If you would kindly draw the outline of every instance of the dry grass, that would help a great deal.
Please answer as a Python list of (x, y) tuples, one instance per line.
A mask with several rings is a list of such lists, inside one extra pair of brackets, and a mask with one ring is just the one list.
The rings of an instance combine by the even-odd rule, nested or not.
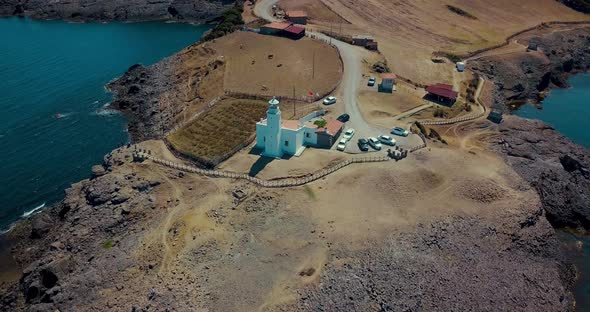
[(255, 123), (265, 115), (267, 104), (261, 101), (230, 99), (232, 100), (224, 100), (208, 111), (204, 113), (186, 127), (174, 133), (167, 138), (174, 149), (183, 154), (193, 158), (202, 159), (209, 161), (213, 161), (217, 158), (227, 154), (240, 147), (252, 137), (255, 131)]
[[(503, 42), (511, 34), (547, 21), (567, 21), (590, 20), (589, 16), (574, 11), (554, 0), (523, 0), (519, 1), (507, 0), (488, 1), (482, 0), (451, 0), (444, 2), (433, 0), (414, 1), (408, 0), (364, 0), (360, 6), (357, 0), (321, 0), (331, 9), (353, 24), (344, 30), (352, 34), (357, 33), (374, 35), (379, 42), (379, 49), (385, 56), (394, 72), (418, 82), (428, 84), (439, 82), (452, 82), (453, 64), (435, 64), (431, 61), (432, 51), (445, 51), (459, 54), (495, 45)], [(459, 15), (449, 10), (447, 4), (478, 17), (474, 19)]]
[[(224, 58), (226, 67), (224, 83), (225, 89), (236, 92), (283, 96), (304, 97), (311, 91), (323, 94), (332, 90), (340, 80), (343, 71), (340, 59), (336, 49), (324, 43), (306, 38), (297, 41), (279, 37), (260, 35), (249, 32), (238, 32), (217, 40), (211, 46)], [(312, 72), (315, 66), (315, 74)]]

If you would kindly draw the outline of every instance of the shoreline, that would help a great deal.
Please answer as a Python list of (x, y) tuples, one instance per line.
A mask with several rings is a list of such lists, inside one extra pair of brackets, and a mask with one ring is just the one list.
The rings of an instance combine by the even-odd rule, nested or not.
[[(27, 220), (29, 220), (36, 216), (40, 214), (45, 214), (45, 213), (49, 214), (50, 211), (57, 210), (60, 208), (60, 205), (64, 205), (63, 200), (53, 205), (52, 205), (43, 209), (38, 213), (36, 213), (30, 216), (31, 218), (22, 219), (16, 222), (15, 223), (14, 228), (21, 226), (26, 227), (24, 223)], [(179, 53), (175, 54), (170, 56), (166, 58), (161, 60), (157, 63), (152, 66), (154, 66), (157, 64), (165, 63), (164, 61), (169, 58)], [(101, 166), (106, 167), (106, 159), (108, 155), (115, 153), (118, 149), (112, 150), (112, 152), (105, 156), (105, 164)], [(118, 107), (114, 106), (112, 107), (122, 112), (126, 116), (128, 115)], [(113, 91), (113, 98), (114, 96), (113, 102), (117, 101), (117, 96)], [(123, 76), (116, 79), (115, 81), (121, 79), (127, 75), (127, 71)], [(74, 184), (81, 184), (88, 180), (84, 180), (76, 183)], [(132, 135), (130, 130), (128, 127), (128, 132), (130, 136)], [(5, 235), (2, 233), (0, 233), (0, 238)], [(562, 281), (566, 287), (566, 281)], [(569, 144), (576, 144), (570, 141)], [(70, 188), (74, 188), (73, 184)], [(131, 118), (130, 116), (125, 118)], [(58, 226), (62, 226), (59, 223)], [(141, 66), (145, 69), (146, 67)], [(142, 141), (141, 139), (138, 141)], [(559, 135), (559, 133), (556, 134)], [(129, 123), (128, 126), (129, 128)], [(93, 179), (95, 178), (90, 178)]]
[[(76, 21), (65, 19), (40, 19), (27, 16), (21, 16), (10, 15), (6, 16), (0, 16), (0, 18), (11, 18), (28, 19), (32, 21), (47, 22), (55, 21), (76, 24), (97, 23), (95, 24), (118, 23), (122, 24), (145, 23), (177, 23), (188, 24), (196, 26), (205, 25), (214, 25), (211, 19), (206, 23), (200, 23), (193, 21), (190, 22), (186, 21), (155, 20), (122, 21), (120, 20), (86, 20)], [(49, 204), (45, 202), (30, 209), (25, 211), (21, 214), (15, 215), (14, 220), (5, 226), (0, 228), (0, 237), (5, 236), (21, 223), (32, 218), (34, 216), (61, 204), (65, 197), (65, 193), (57, 200)], [(136, 140), (129, 131), (129, 124), (133, 116), (111, 104), (117, 99), (117, 95), (109, 87), (110, 84), (122, 78), (123, 76), (119, 76), (111, 79), (103, 86), (104, 91), (111, 96), (112, 100), (104, 105), (101, 109), (110, 109), (113, 113), (123, 115), (125, 119), (125, 126), (124, 130), (127, 134), (127, 142), (132, 143)], [(159, 60), (152, 65), (158, 64), (182, 51), (180, 50)], [(93, 164), (88, 167), (88, 177), (92, 176), (91, 168), (97, 164)], [(206, 32), (197, 40), (189, 45), (198, 44), (202, 37)], [(111, 153), (122, 146), (117, 146), (108, 153)], [(81, 182), (79, 181), (73, 181), (70, 186), (74, 184)], [(123, 75), (127, 73), (128, 69), (124, 71)], [(101, 157), (106, 157), (106, 154)]]

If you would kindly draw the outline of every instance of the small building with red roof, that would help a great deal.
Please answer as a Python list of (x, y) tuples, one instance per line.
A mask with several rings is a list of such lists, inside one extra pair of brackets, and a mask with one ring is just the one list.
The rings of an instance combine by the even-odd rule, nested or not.
[(278, 35), (288, 27), (292, 25), (291, 23), (281, 22), (271, 22), (273, 23), (266, 24), (260, 27), (260, 34), (271, 35)]
[(391, 73), (385, 73), (381, 75), (382, 82), (378, 85), (378, 91), (380, 92), (387, 93), (391, 93), (395, 90), (395, 86), (397, 77), (395, 74)]
[(305, 28), (293, 25), (291, 25), (285, 29), (284, 28), (283, 33), (285, 37), (290, 38), (296, 40), (303, 38), (305, 35)]
[(446, 104), (452, 104), (456, 101), (458, 96), (458, 92), (454, 91), (452, 85), (446, 84), (439, 84), (441, 83), (432, 85), (426, 87), (426, 90), (428, 93), (427, 97), (434, 101), (439, 102)]
[(286, 18), (291, 22), (296, 24), (305, 25), (307, 24), (308, 15), (307, 12), (300, 10), (293, 10), (289, 11), (286, 11)]

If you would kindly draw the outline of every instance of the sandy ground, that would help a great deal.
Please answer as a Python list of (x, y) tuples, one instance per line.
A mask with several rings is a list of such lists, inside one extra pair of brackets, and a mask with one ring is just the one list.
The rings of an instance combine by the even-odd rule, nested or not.
[(273, 159), (259, 156), (259, 151), (247, 147), (220, 165), (219, 169), (228, 171), (248, 173), (257, 177), (265, 179), (271, 179), (290, 176), (300, 176), (312, 173), (325, 168), (342, 161), (351, 156), (341, 152), (329, 150), (311, 148), (307, 148), (299, 157), (292, 157), (281, 159)]
[[(194, 175), (179, 177), (175, 171), (147, 162), (143, 165), (162, 178), (164, 185), (158, 199), (162, 203), (174, 203), (153, 231), (147, 233), (142, 244), (135, 247), (139, 260), (144, 258), (156, 263), (158, 275), (165, 284), (184, 285), (194, 281), (197, 286), (193, 301), (198, 308), (208, 308), (214, 311), (274, 311), (277, 307), (296, 302), (298, 289), (317, 283), (324, 264), (341, 262), (333, 252), (344, 245), (349, 250), (364, 250), (367, 240), (378, 240), (392, 234), (411, 230), (416, 224), (450, 215), (475, 215), (485, 218), (497, 209), (504, 209), (528, 198), (531, 194), (519, 191), (519, 180), (499, 158), (482, 150), (481, 138), (473, 134), (473, 129), (459, 129), (449, 133), (451, 146), (442, 148), (436, 145), (412, 155), (403, 161), (349, 166), (321, 180), (302, 187), (274, 190), (261, 189), (240, 181), (204, 178)], [(282, 175), (285, 169), (291, 174), (301, 174), (313, 169), (311, 163), (323, 166), (340, 159), (328, 151), (308, 150), (299, 158), (271, 162), (260, 176), (269, 178)], [(224, 169), (247, 170), (255, 156), (239, 154), (223, 164)], [(232, 201), (231, 192), (237, 188), (249, 195), (237, 205)], [(159, 153), (158, 142), (145, 143)]]
[(317, 93), (324, 94), (335, 88), (342, 74), (343, 68), (336, 49), (318, 41), (305, 38), (296, 41), (280, 37), (260, 35), (249, 32), (237, 32), (211, 44), (226, 61), (226, 71), (224, 77), (224, 85), (226, 90), (247, 93), (255, 93), (269, 95), (277, 95), (302, 97), (308, 95), (310, 91)]
[(406, 112), (430, 103), (422, 99), (425, 94), (424, 89), (416, 89), (411, 85), (403, 83), (397, 83), (397, 90), (391, 94), (377, 92), (377, 87), (367, 88), (359, 93), (358, 101), (360, 109), (366, 120), (374, 124), (387, 128), (391, 128), (395, 126), (405, 125), (408, 122), (399, 122), (399, 116)]

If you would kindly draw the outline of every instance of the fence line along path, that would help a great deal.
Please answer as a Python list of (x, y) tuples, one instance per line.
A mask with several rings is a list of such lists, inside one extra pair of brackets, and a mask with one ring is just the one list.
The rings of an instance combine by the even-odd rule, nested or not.
[[(373, 156), (359, 157), (343, 161), (331, 167), (314, 172), (313, 174), (301, 177), (289, 177), (272, 180), (267, 180), (254, 177), (241, 173), (211, 169), (203, 169), (190, 165), (182, 164), (167, 160), (155, 157), (147, 150), (134, 151), (133, 159), (137, 161), (141, 161), (149, 159), (158, 164), (174, 169), (190, 173), (194, 173), (211, 177), (221, 178), (242, 179), (256, 184), (263, 187), (270, 188), (277, 188), (299, 186), (318, 180), (326, 176), (352, 164), (359, 163), (364, 163), (383, 162), (393, 160), (388, 156)], [(402, 159), (407, 156), (408, 151), (404, 150), (399, 153)]]

